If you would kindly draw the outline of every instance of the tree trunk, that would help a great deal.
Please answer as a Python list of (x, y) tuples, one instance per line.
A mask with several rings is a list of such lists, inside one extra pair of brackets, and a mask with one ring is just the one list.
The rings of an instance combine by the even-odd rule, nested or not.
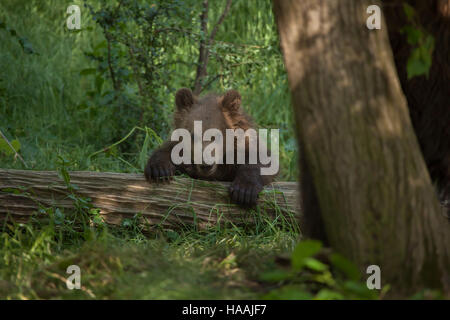
[(414, 133), (408, 113), (407, 105), (397, 77), (384, 19), (381, 30), (369, 30), (366, 26), (367, 8), (377, 1), (285, 0), (274, 0), (274, 12), (278, 25), (294, 108), (301, 153), (301, 171), (303, 211), (301, 227), (306, 224), (306, 236), (319, 237), (325, 235), (329, 245), (355, 262), (365, 271), (369, 265), (380, 265), (382, 285), (390, 283), (395, 294), (408, 294), (424, 287), (438, 287), (450, 292), (450, 224), (441, 211)]
[[(74, 192), (77, 197), (90, 198), (92, 206), (99, 209), (107, 223), (120, 224), (124, 218), (130, 218), (140, 212), (147, 226), (159, 226), (167, 228), (178, 228), (185, 225), (193, 225), (201, 229), (228, 222), (238, 225), (253, 223), (265, 215), (273, 218), (282, 216), (289, 221), (299, 213), (299, 207), (297, 201), (297, 184), (293, 182), (281, 182), (266, 186), (258, 202), (259, 212), (246, 210), (230, 203), (227, 189), (228, 183), (223, 182), (210, 182), (179, 177), (175, 177), (171, 183), (148, 184), (142, 174), (131, 174), (88, 172), (70, 172), (70, 183), (76, 186)], [(46, 171), (0, 170), (0, 221), (6, 219), (8, 215), (16, 221), (25, 221), (41, 207), (54, 207), (71, 211), (75, 208), (75, 202), (70, 196), (71, 192), (56, 172)]]

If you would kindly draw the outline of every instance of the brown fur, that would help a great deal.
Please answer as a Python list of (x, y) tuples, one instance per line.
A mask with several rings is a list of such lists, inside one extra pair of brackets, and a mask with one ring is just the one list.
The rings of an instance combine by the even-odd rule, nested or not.
[[(212, 166), (204, 165), (184, 164), (175, 166), (170, 159), (172, 149), (178, 142), (167, 141), (152, 154), (145, 169), (145, 175), (148, 181), (168, 180), (175, 172), (184, 173), (194, 178), (209, 180), (231, 181), (230, 191), (231, 199), (237, 203), (251, 206), (255, 204), (258, 195), (264, 185), (269, 183), (273, 180), (273, 176), (261, 176), (260, 169), (262, 165), (258, 164), (243, 164), (239, 165), (217, 164)], [(194, 121), (201, 120), (203, 132), (214, 127), (222, 132), (224, 139), (224, 146), (226, 143), (225, 129), (244, 129), (255, 128), (252, 119), (241, 109), (241, 95), (236, 90), (231, 90), (222, 95), (211, 94), (201, 97), (195, 97), (189, 89), (184, 88), (177, 91), (175, 99), (176, 107), (174, 114), (174, 128), (184, 128), (193, 134)], [(248, 150), (248, 139), (246, 139), (246, 153)], [(235, 158), (237, 145), (235, 141)], [(246, 154), (246, 162), (248, 162), (248, 154)], [(224, 164), (226, 156), (224, 149)]]

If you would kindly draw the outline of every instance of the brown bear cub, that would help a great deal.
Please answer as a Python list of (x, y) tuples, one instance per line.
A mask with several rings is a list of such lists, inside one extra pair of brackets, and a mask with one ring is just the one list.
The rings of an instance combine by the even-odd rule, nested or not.
[[(199, 164), (183, 164), (175, 165), (171, 158), (172, 148), (180, 141), (167, 141), (150, 156), (144, 172), (147, 181), (167, 181), (177, 173), (184, 173), (193, 178), (206, 180), (227, 181), (232, 181), (229, 189), (232, 202), (246, 206), (255, 206), (258, 195), (265, 185), (273, 181), (273, 176), (261, 175), (260, 170), (263, 165), (259, 164), (259, 159), (256, 164), (248, 164), (248, 148), (245, 148), (245, 164), (225, 164), (226, 153), (225, 149), (226, 139), (226, 129), (241, 129), (246, 130), (254, 127), (252, 120), (241, 108), (241, 97), (238, 91), (230, 90), (221, 96), (210, 94), (200, 98), (193, 95), (190, 89), (183, 88), (177, 91), (175, 99), (176, 107), (174, 114), (174, 129), (186, 129), (190, 133), (192, 141), (194, 141), (194, 121), (202, 121), (202, 127), (203, 133), (208, 129), (218, 129), (222, 134), (224, 138), (223, 164), (217, 163), (210, 165), (203, 162)], [(234, 138), (234, 157), (236, 157), (236, 142)], [(191, 155), (191, 160), (195, 156)], [(248, 144), (248, 138), (245, 143)]]

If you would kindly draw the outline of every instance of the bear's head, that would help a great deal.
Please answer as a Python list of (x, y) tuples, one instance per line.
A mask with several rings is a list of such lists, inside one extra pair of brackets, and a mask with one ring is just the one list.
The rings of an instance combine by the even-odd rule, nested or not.
[[(221, 131), (223, 138), (223, 156), (225, 156), (226, 148), (226, 129), (241, 129), (246, 130), (253, 127), (251, 120), (244, 112), (241, 107), (241, 96), (237, 90), (229, 90), (223, 95), (208, 94), (200, 98), (195, 96), (190, 89), (184, 88), (178, 90), (175, 97), (176, 109), (174, 113), (174, 129), (186, 129), (191, 135), (192, 140), (191, 159), (193, 164), (195, 144), (202, 143), (202, 151), (209, 145), (217, 141), (194, 140), (194, 127), (195, 121), (201, 121), (201, 125), (202, 135), (209, 129), (215, 129)], [(223, 176), (224, 172), (218, 172), (224, 170), (223, 166), (202, 162), (202, 164), (195, 164), (186, 166), (186, 171), (192, 176), (203, 179), (213, 179), (218, 175)]]

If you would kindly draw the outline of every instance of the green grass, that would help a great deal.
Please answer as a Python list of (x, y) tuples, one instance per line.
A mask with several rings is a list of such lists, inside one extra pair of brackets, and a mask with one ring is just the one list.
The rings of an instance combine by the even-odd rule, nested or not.
[[(58, 299), (62, 298), (79, 299), (212, 299), (258, 299), (272, 287), (260, 281), (260, 274), (275, 267), (274, 256), (283, 253), (290, 253), (296, 240), (296, 235), (284, 232), (252, 234), (237, 234), (230, 229), (220, 231), (215, 229), (202, 232), (190, 231), (181, 232), (169, 231), (162, 231), (145, 236), (125, 228), (118, 228), (108, 231), (91, 230), (81, 236), (65, 235), (48, 226), (33, 227), (29, 225), (17, 225), (8, 230), (3, 231), (0, 242), (0, 298), (15, 299)], [(65, 283), (67, 266), (77, 264), (81, 269), (82, 290), (68, 290)]]
[[(10, 140), (17, 139), (21, 144), (21, 154), (32, 169), (55, 169), (58, 155), (72, 160), (72, 170), (135, 172), (135, 167), (142, 170), (142, 164), (137, 161), (142, 144), (134, 146), (132, 151), (127, 150), (119, 156), (127, 160), (133, 167), (115, 157), (109, 158), (102, 156), (96, 157), (92, 162), (87, 159), (88, 155), (119, 140), (138, 123), (131, 118), (128, 127), (123, 127), (117, 120), (117, 110), (107, 106), (86, 104), (86, 93), (94, 87), (94, 78), (80, 75), (81, 70), (96, 66), (83, 54), (104, 39), (102, 33), (89, 18), (86, 10), (82, 13), (83, 25), (93, 27), (93, 31), (69, 32), (65, 27), (65, 4), (58, 1), (4, 1), (0, 4), (1, 18), (21, 35), (29, 39), (38, 55), (25, 54), (17, 41), (0, 29), (0, 71), (0, 128)], [(269, 1), (265, 1), (263, 6), (236, 0), (230, 13), (218, 33), (217, 40), (261, 46), (261, 53), (264, 57), (264, 65), (258, 65), (249, 75), (246, 68), (237, 68), (227, 83), (218, 82), (212, 90), (221, 92), (232, 86), (240, 90), (243, 96), (243, 104), (261, 128), (280, 128), (280, 153), (281, 169), (280, 180), (293, 180), (297, 177), (295, 151), (296, 145), (292, 129), (292, 119), (287, 82), (278, 45)], [(22, 168), (22, 163), (0, 155), (0, 166), (8, 168)], [(169, 118), (173, 107), (173, 94), (166, 94), (169, 108), (165, 111)], [(178, 87), (186, 86), (188, 74), (174, 85)], [(247, 15), (250, 9), (257, 12), (252, 23)], [(180, 44), (180, 51), (193, 51), (184, 44)], [(211, 62), (211, 73), (216, 69), (215, 63)], [(144, 140), (134, 137), (137, 142)], [(187, 71), (180, 66), (181, 71)]]
[[(261, 298), (307, 299), (378, 298), (377, 293), (371, 292), (355, 276), (354, 265), (341, 259), (340, 266), (331, 267), (312, 257), (311, 248), (321, 247), (316, 243), (297, 244), (300, 235), (299, 228), (293, 216), (284, 217), (279, 210), (276, 217), (267, 216), (264, 211), (254, 212), (256, 222), (249, 224), (215, 226), (205, 230), (187, 226), (175, 230), (158, 228), (144, 231), (138, 217), (123, 220), (120, 226), (106, 226), (85, 199), (75, 198), (78, 210), (72, 212), (43, 207), (28, 223), (0, 223), (0, 299), (257, 299)], [(30, 41), (37, 54), (25, 54), (17, 40), (0, 28), (0, 129), (10, 141), (17, 140), (20, 144), (19, 152), (31, 170), (80, 170), (141, 173), (148, 155), (164, 136), (164, 132), (154, 132), (155, 123), (140, 123), (131, 111), (119, 114), (116, 108), (87, 99), (87, 93), (96, 87), (94, 76), (82, 76), (79, 71), (98, 66), (84, 55), (104, 40), (103, 34), (82, 8), (82, 28), (91, 27), (80, 32), (68, 32), (65, 27), (67, 3), (57, 0), (1, 0), (0, 5), (0, 19)], [(251, 48), (258, 61), (249, 69), (247, 64), (235, 68), (232, 74), (215, 83), (211, 90), (221, 92), (234, 87), (242, 93), (244, 107), (260, 128), (280, 128), (280, 180), (294, 181), (298, 176), (295, 141), (289, 91), (269, 0), (259, 1), (235, 0), (228, 16), (219, 29), (216, 40), (228, 43), (245, 44), (244, 48)], [(68, 290), (65, 283), (67, 267), (73, 264), (81, 268), (81, 290)], [(186, 79), (192, 80), (195, 72), (182, 64), (171, 67), (184, 76), (173, 81), (174, 88), (187, 86)], [(22, 162), (0, 148), (0, 168), (25, 168)], [(179, 56), (193, 57), (198, 49), (186, 40), (175, 44)], [(158, 92), (168, 96), (164, 116), (169, 119), (174, 104), (174, 95), (161, 85)], [(210, 0), (210, 17), (214, 22), (222, 11), (224, 1)], [(209, 66), (209, 73), (220, 72), (220, 65), (212, 59)], [(108, 152), (96, 152), (113, 145)], [(82, 5), (81, 0), (71, 2)]]
[[(75, 227), (69, 219), (57, 223), (59, 212), (56, 208), (46, 208), (43, 213), (48, 219), (35, 219), (25, 224), (2, 224), (0, 234), (0, 299), (61, 299), (65, 298), (166, 299), (259, 299), (275, 285), (260, 281), (261, 274), (276, 267), (275, 257), (292, 251), (298, 237), (298, 226), (290, 222), (286, 225), (263, 217), (256, 225), (240, 227), (230, 226), (199, 231), (187, 228), (180, 230), (157, 230), (143, 235), (139, 226), (133, 224), (120, 227), (96, 226)], [(86, 93), (95, 86), (94, 79), (80, 75), (80, 70), (97, 67), (83, 54), (104, 39), (102, 34), (82, 10), (82, 22), (93, 27), (92, 31), (72, 33), (65, 30), (66, 4), (56, 0), (44, 1), (12, 0), (0, 2), (0, 19), (30, 41), (37, 54), (25, 54), (16, 40), (0, 29), (0, 128), (9, 140), (19, 140), (20, 153), (29, 167), (35, 170), (56, 170), (60, 165), (60, 158), (67, 159), (68, 170), (81, 170), (127, 172), (142, 172), (142, 158), (156, 143), (154, 136), (148, 145), (136, 145), (131, 152), (118, 147), (108, 154), (101, 153), (91, 158), (87, 156), (118, 141), (138, 123), (125, 127), (117, 127), (115, 110), (106, 106), (84, 104)], [(213, 90), (223, 91), (231, 85), (240, 90), (244, 100), (244, 106), (262, 128), (280, 128), (282, 180), (293, 180), (296, 176), (295, 143), (291, 127), (292, 118), (286, 77), (278, 47), (269, 0), (254, 5), (242, 0), (235, 1), (229, 16), (219, 31), (217, 40), (261, 46), (261, 54), (265, 54), (265, 62), (248, 75), (244, 69), (237, 69), (231, 80), (225, 83), (217, 83)], [(82, 290), (68, 290), (65, 285), (66, 269), (69, 264), (78, 264), (82, 271)], [(24, 168), (22, 163), (10, 155), (0, 151), (0, 168)], [(212, 2), (212, 19), (216, 20), (221, 8), (220, 2)], [(194, 49), (180, 43), (180, 49), (190, 53)], [(137, 129), (129, 140), (145, 133)], [(168, 105), (173, 105), (173, 94), (167, 96)], [(187, 85), (181, 80), (176, 85), (180, 87)]]

